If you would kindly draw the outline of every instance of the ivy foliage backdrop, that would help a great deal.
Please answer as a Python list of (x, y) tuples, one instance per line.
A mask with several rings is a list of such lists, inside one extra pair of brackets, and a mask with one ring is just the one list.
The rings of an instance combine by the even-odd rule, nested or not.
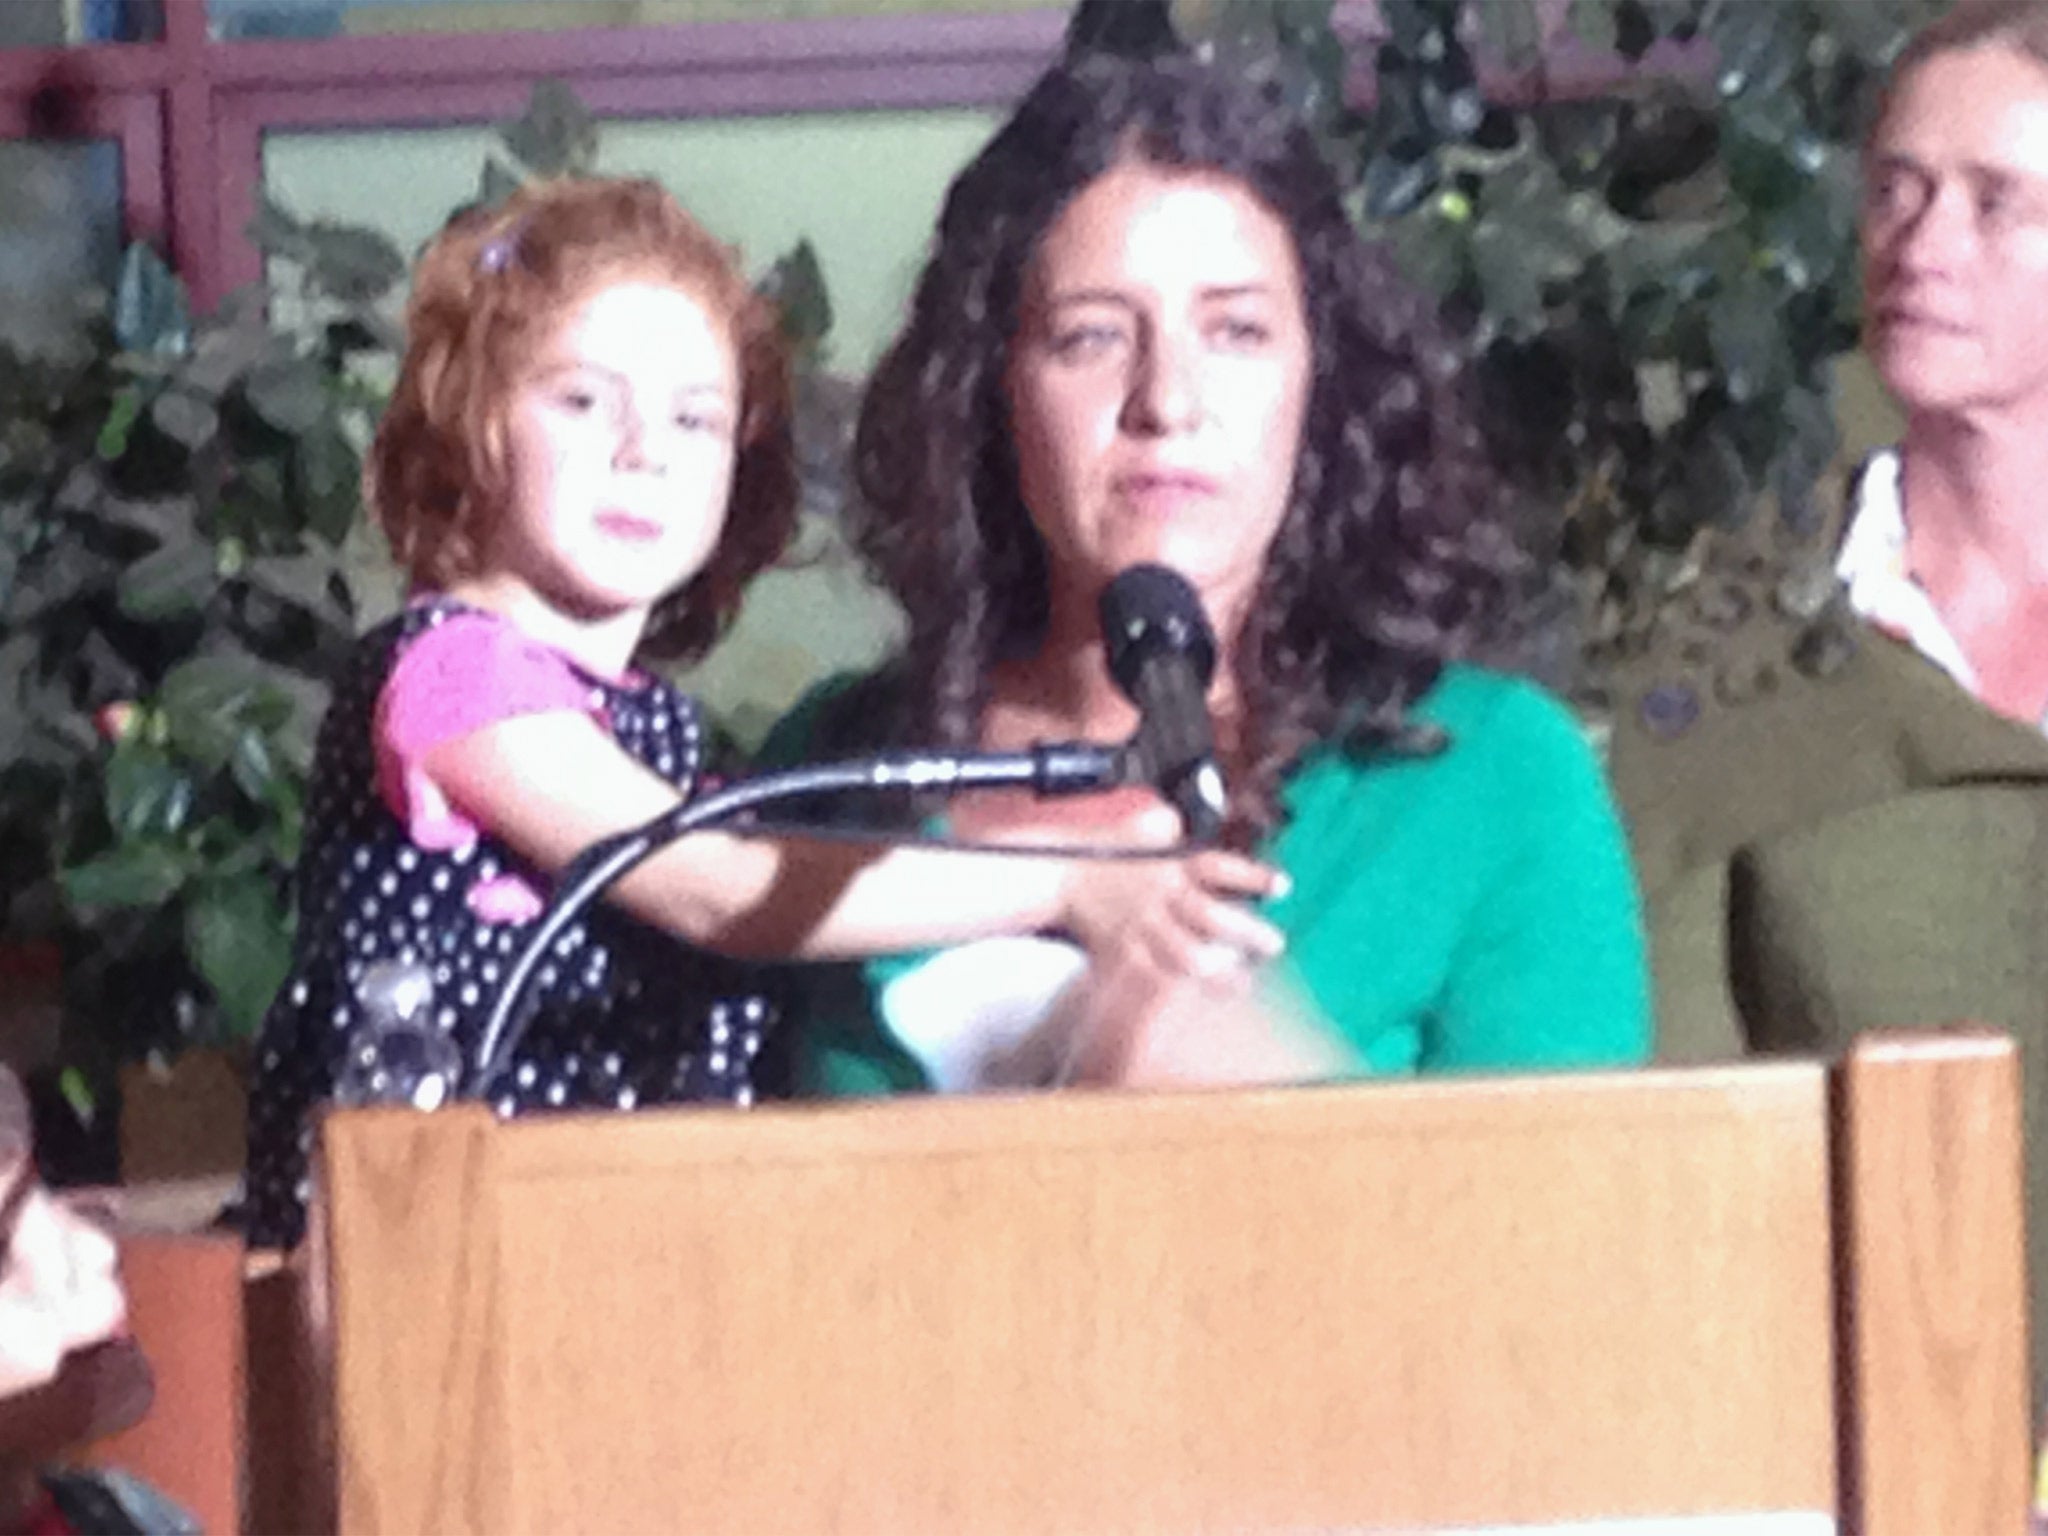
[[(1838, 448), (1831, 384), (1835, 361), (1856, 344), (1859, 301), (1855, 256), (1859, 144), (1879, 84), (1910, 33), (1947, 8), (1947, 0), (1378, 0), (1377, 12), (1324, 0), (1175, 0), (1148, 8), (1177, 41), (1258, 68), (1278, 67), (1342, 176), (1357, 224), (1392, 243), (1406, 271), (1442, 298), (1459, 344), (1476, 359), (1492, 446), (1524, 494), (1528, 536), (1559, 578), (1535, 603), (1569, 611), (1575, 640), (1568, 680), (1597, 709), (1614, 674), (1675, 621), (1727, 629), (1765, 602), (1807, 626), (1792, 663), (1825, 670), (1841, 652), (1817, 489)], [(1716, 538), (1771, 517), (1770, 557), (1731, 577), (1713, 563)], [(1076, 11), (1075, 28), (1119, 32), (1126, 47), (1138, 22), (1129, 4), (1095, 2)]]
[[(64, 1092), (87, 1120), (119, 1062), (248, 1039), (289, 964), (291, 873), (299, 850), (313, 738), (329, 687), (360, 626), (392, 602), (398, 582), (360, 516), (360, 465), (402, 342), (391, 314), (408, 262), (382, 233), (303, 219), (265, 202), (249, 233), (270, 259), (267, 285), (235, 296), (213, 317), (192, 316), (175, 275), (145, 246), (127, 252), (118, 285), (66, 346), (30, 354), (0, 350), (0, 751), (0, 933), (52, 943), (62, 953)], [(595, 169), (599, 126), (566, 89), (544, 83), (483, 165), (476, 197), (495, 202), (530, 177), (589, 174)], [(832, 316), (814, 251), (800, 243), (766, 274), (802, 357), (816, 357)]]

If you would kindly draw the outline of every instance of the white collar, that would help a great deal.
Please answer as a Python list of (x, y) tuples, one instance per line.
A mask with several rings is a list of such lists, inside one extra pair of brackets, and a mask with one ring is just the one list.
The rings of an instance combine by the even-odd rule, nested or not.
[(1857, 478), (1850, 504), (1848, 526), (1835, 566), (1853, 610), (1875, 627), (1911, 645), (1974, 697), (1982, 696), (1976, 672), (1924, 587), (1913, 577), (1908, 560), (1907, 529), (1902, 488), (1902, 458), (1897, 448), (1886, 448), (1869, 457)]

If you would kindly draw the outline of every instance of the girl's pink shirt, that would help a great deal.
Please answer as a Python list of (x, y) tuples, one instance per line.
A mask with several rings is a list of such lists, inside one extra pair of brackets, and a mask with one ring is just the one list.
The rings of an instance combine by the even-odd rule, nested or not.
[[(374, 739), (378, 793), (421, 849), (448, 850), (474, 842), (483, 830), (454, 805), (423, 764), (436, 746), (510, 718), (564, 710), (582, 713), (608, 725), (602, 697), (561, 654), (521, 633), (515, 626), (493, 615), (466, 611), (449, 617), (409, 644), (384, 684), (375, 712)], [(469, 892), (469, 906), (480, 916), (493, 921), (523, 921), (538, 913), (541, 898), (524, 880), (508, 875), (480, 883)]]

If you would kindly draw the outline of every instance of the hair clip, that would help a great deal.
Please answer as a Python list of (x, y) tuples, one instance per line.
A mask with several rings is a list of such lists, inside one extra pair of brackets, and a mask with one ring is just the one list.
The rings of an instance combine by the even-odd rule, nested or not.
[(512, 260), (516, 253), (522, 222), (521, 220), (483, 244), (477, 258), (477, 266), (485, 273), (496, 274), (502, 271)]

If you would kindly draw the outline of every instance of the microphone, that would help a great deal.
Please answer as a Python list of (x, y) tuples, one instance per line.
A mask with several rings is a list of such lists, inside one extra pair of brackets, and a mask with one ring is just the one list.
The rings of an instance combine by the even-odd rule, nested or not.
[(1130, 744), (1114, 747), (1086, 741), (1042, 742), (1010, 752), (914, 752), (804, 766), (726, 785), (583, 850), (562, 873), (554, 895), (508, 969), (469, 1063), (450, 1070), (440, 1031), (428, 1022), (431, 996), (410, 973), (377, 978), (371, 1026), (353, 1044), (353, 1087), (369, 1099), (405, 1098), (424, 1107), (450, 1092), (473, 1097), (513, 1057), (526, 1024), (520, 1004), (542, 957), (567, 925), (609, 886), (650, 855), (688, 833), (778, 802), (826, 793), (903, 791), (948, 794), (974, 788), (1021, 787), (1046, 796), (1091, 793), (1141, 778), (1156, 785), (1177, 808), (1190, 841), (1213, 840), (1226, 818), (1226, 788), (1216, 761), (1204, 692), (1215, 667), (1216, 644), (1199, 599), (1184, 577), (1159, 565), (1140, 565), (1120, 573), (1102, 594), (1100, 608), (1112, 676), (1141, 711), (1141, 725)]
[(506, 971), (470, 1064), (446, 1075), (434, 1030), (425, 1023), (431, 1002), (431, 977), (422, 995), (417, 974), (402, 967), (360, 990), (371, 1022), (352, 1042), (352, 1063), (367, 1097), (379, 1101), (409, 1094), (415, 1102), (444, 1093), (441, 1083), (453, 1083), (459, 1095), (476, 1097), (515, 1053), (527, 1021), (519, 1009), (531, 978), (562, 931), (608, 887), (649, 856), (685, 835), (776, 803), (824, 794), (908, 791), (948, 795), (973, 788), (1025, 787), (1044, 797), (1102, 791), (1129, 781), (1134, 750), (1082, 741), (1036, 742), (1023, 750), (1000, 752), (914, 752), (807, 765), (736, 782), (679, 804), (645, 823), (588, 846), (563, 870), (551, 899)]
[(1140, 564), (1123, 570), (1105, 588), (1098, 602), (1109, 670), (1118, 687), (1140, 708), (1141, 724), (1130, 748), (1139, 770), (1179, 810), (1188, 839), (1203, 842), (1215, 839), (1227, 815), (1227, 789), (1215, 760), (1213, 731), (1205, 695), (1217, 661), (1214, 637), (1195, 590), (1179, 573), (1158, 564)]

